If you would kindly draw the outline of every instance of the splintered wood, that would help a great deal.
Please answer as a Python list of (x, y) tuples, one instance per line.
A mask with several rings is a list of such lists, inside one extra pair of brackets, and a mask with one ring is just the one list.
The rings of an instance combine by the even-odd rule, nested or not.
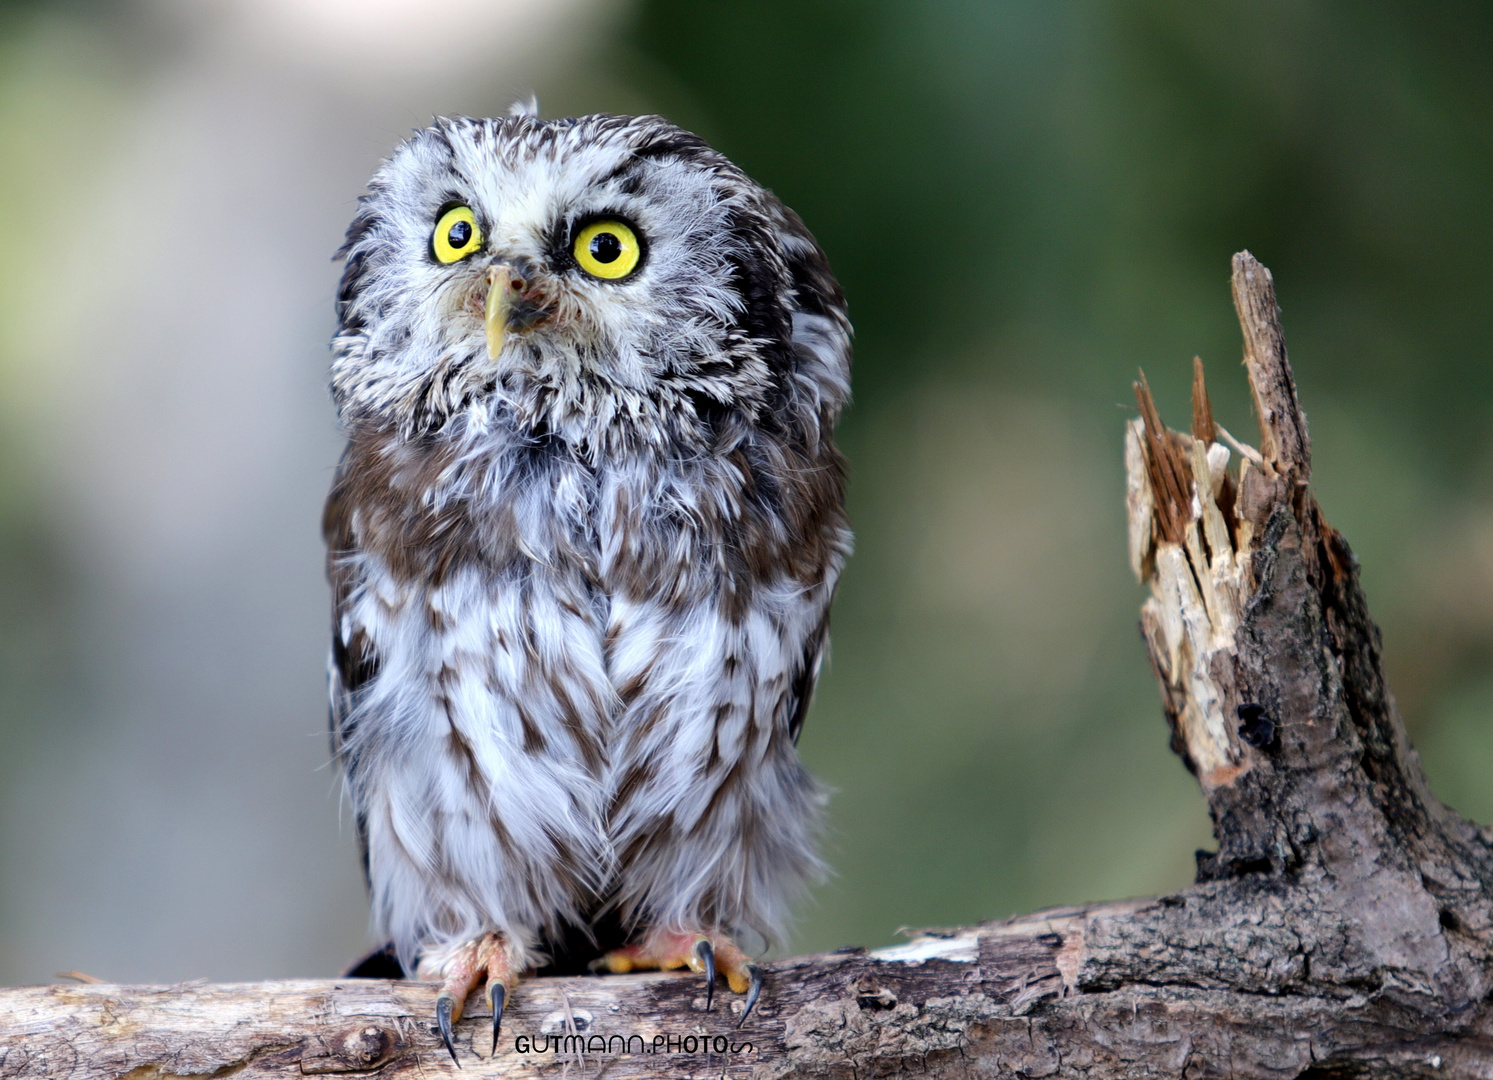
[[(1142, 607), (1142, 625), (1163, 691), (1164, 706), (1174, 732), (1174, 747), (1209, 792), (1248, 773), (1257, 756), (1239, 737), (1236, 667), (1236, 631), (1252, 590), (1252, 552), (1274, 507), (1295, 506), (1302, 528), (1314, 536), (1306, 548), (1314, 551), (1316, 534), (1329, 531), (1309, 495), (1310, 443), (1286, 354), (1272, 276), (1251, 254), (1242, 251), (1233, 258), (1232, 286), (1244, 342), (1244, 361), (1261, 428), (1261, 450), (1242, 444), (1214, 421), (1200, 359), (1194, 359), (1191, 435), (1164, 427), (1143, 374), (1134, 387), (1141, 416), (1128, 424), (1126, 435), (1128, 533), (1132, 570), (1153, 593)], [(1238, 476), (1229, 474), (1230, 446), (1240, 458)]]
[[(1195, 360), (1193, 395), (1193, 435), (1167, 430), (1161, 423), (1144, 374), (1134, 387), (1141, 416), (1127, 424), (1125, 450), (1131, 567), (1140, 581), (1150, 584), (1152, 595), (1142, 607), (1142, 626), (1167, 694), (1166, 707), (1184, 757), (1207, 789), (1233, 780), (1244, 766), (1244, 754), (1230, 720), (1239, 702), (1232, 700), (1235, 636), (1247, 587), (1253, 524), (1235, 517), (1237, 484), (1228, 471), (1230, 449), (1213, 440), (1218, 432), (1206, 393), (1201, 360)], [(1252, 468), (1251, 453), (1245, 448), (1241, 468)]]
[[(1247, 773), (1259, 756), (1239, 738), (1237, 677), (1235, 634), (1252, 591), (1252, 552), (1274, 507), (1292, 506), (1309, 541), (1303, 545), (1311, 561), (1318, 536), (1332, 533), (1309, 496), (1310, 442), (1286, 354), (1272, 276), (1250, 253), (1241, 251), (1233, 260), (1233, 296), (1243, 335), (1245, 365), (1261, 428), (1261, 450), (1242, 444), (1214, 421), (1200, 359), (1194, 359), (1191, 435), (1164, 427), (1143, 374), (1134, 387), (1141, 416), (1128, 424), (1126, 434), (1128, 535), (1132, 571), (1153, 593), (1142, 607), (1142, 626), (1163, 692), (1163, 703), (1174, 732), (1173, 745), (1208, 792)], [(1229, 474), (1230, 446), (1240, 459), (1237, 476)]]

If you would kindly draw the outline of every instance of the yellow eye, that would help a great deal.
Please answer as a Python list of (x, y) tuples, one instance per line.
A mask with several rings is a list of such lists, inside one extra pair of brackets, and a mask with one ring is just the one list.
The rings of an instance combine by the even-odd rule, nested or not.
[(625, 278), (637, 268), (641, 258), (641, 244), (631, 227), (617, 220), (601, 220), (585, 226), (576, 234), (573, 250), (573, 257), (581, 268), (595, 277), (611, 280)]
[(456, 206), (446, 212), (439, 220), (432, 235), (432, 247), (437, 260), (443, 264), (450, 264), (467, 257), (480, 248), (483, 239), (472, 210), (465, 206)]

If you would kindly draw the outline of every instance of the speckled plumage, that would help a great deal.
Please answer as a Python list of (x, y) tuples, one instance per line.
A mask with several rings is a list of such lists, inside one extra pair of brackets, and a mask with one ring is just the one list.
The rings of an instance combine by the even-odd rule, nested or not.
[[(335, 609), (331, 675), (333, 740), (363, 841), (375, 926), (394, 943), (405, 970), (436, 969), (452, 949), (488, 931), (505, 934), (516, 970), (539, 963), (606, 923), (626, 934), (658, 926), (774, 939), (784, 927), (794, 896), (822, 871), (814, 848), (822, 796), (794, 747), (826, 647), (829, 604), (851, 541), (843, 509), (844, 464), (830, 437), (848, 394), (850, 339), (842, 296), (822, 253), (797, 216), (702, 141), (656, 117), (592, 116), (547, 122), (519, 109), (506, 119), (438, 121), (403, 144), (375, 175), (347, 235), (331, 384), (349, 440), (327, 505), (325, 525)], [(639, 270), (623, 282), (588, 278), (567, 254), (575, 224), (605, 212), (633, 222), (647, 247)], [(524, 275), (524, 321), (493, 361), (484, 348), (483, 273), (498, 259)], [(444, 266), (431, 257), (431, 227), (453, 201), (473, 207), (485, 244), (470, 260)]]

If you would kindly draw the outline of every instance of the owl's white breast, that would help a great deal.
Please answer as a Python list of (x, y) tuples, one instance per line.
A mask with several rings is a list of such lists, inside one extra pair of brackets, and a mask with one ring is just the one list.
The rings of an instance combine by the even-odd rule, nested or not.
[[(527, 943), (615, 897), (626, 916), (688, 925), (749, 926), (769, 935), (785, 921), (792, 896), (820, 867), (813, 853), (821, 796), (791, 747), (790, 719), (817, 670), (828, 607), (844, 553), (832, 545), (813, 581), (798, 581), (786, 564), (747, 580), (743, 559), (766, 559), (779, 533), (745, 525), (751, 479), (741, 460), (639, 452), (587, 464), (564, 447), (507, 443), (468, 447), (443, 468), (421, 511), (445, 524), (421, 534), (439, 549), (461, 553), (412, 575), (392, 548), (368, 545), (356, 556), (358, 587), (343, 608), (342, 638), (365, 633), (382, 661), (379, 673), (357, 700), (347, 774), (366, 826), (376, 922), (412, 955), (425, 943), (457, 941), (496, 927)], [(442, 529), (461, 530), (469, 543), (456, 546)]]

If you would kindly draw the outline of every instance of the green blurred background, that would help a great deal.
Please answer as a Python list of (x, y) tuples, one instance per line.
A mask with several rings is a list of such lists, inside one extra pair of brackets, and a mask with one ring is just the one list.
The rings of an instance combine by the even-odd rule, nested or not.
[(1048, 905), (1181, 887), (1209, 833), (1201, 797), (1172, 755), (1140, 638), (1124, 545), (1120, 438), (1136, 367), (1145, 366), (1165, 417), (1182, 426), (1193, 354), (1204, 357), (1221, 423), (1254, 439), (1228, 288), (1229, 255), (1246, 246), (1275, 272), (1326, 514), (1358, 550), (1397, 695), (1436, 792), (1471, 817), (1493, 820), (1493, 57), (1493, 7), (1485, 3), (992, 0), (636, 0), (274, 0), (9, 3), (0, 17), (0, 982), (42, 981), (69, 967), (119, 981), (330, 974), (365, 944), (362, 889), (321, 732), (326, 605), (316, 519), (339, 443), (324, 381), (336, 244), (362, 182), (399, 137), (437, 112), (494, 113), (532, 87), (545, 113), (658, 111), (701, 133), (799, 211), (830, 254), (857, 324), (856, 404), (843, 425), (858, 546), (836, 606), (833, 655), (801, 747), (834, 791), (828, 852), (838, 874), (804, 911), (795, 949), (890, 943), (899, 927), (972, 922)]

